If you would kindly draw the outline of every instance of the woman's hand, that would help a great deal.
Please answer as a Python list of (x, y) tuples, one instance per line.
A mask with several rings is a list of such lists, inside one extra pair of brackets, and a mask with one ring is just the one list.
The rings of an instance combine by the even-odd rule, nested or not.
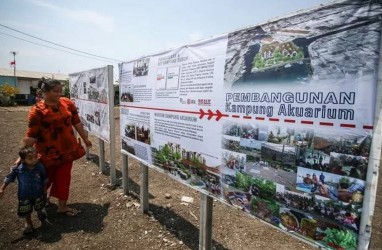
[(89, 148), (90, 148), (92, 147), (92, 143), (88, 138), (84, 140), (85, 145)]
[[(82, 139), (84, 142), (86, 146), (86, 147), (91, 148), (92, 146), (92, 142), (87, 138), (83, 139)], [(81, 144), (81, 140), (79, 137), (78, 139), (78, 143)]]

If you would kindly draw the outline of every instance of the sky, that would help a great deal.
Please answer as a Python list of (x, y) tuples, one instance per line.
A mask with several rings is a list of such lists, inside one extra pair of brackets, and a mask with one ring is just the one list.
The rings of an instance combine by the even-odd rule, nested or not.
[[(22, 70), (68, 74), (83, 71), (108, 65), (114, 65), (115, 76), (118, 71), (118, 61), (128, 61), (133, 59), (186, 45), (195, 41), (230, 32), (247, 27), (264, 23), (268, 20), (283, 16), (331, 2), (331, 0), (234, 0), (142, 0), (138, 1), (124, 0), (75, 0), (48, 1), (40, 0), (0, 0), (0, 67), (11, 69), (9, 64), (13, 59), (13, 55), (9, 52), (16, 51), (16, 69)], [(55, 47), (72, 53), (81, 54), (34, 38), (7, 28), (2, 25), (38, 38), (91, 54), (113, 59), (117, 61), (102, 61), (67, 53), (49, 48), (43, 46)]]

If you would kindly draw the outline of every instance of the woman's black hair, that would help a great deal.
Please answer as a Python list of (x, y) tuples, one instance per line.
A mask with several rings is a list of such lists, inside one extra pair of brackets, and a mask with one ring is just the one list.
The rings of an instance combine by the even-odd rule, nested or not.
[(47, 79), (43, 77), (43, 78), (40, 79), (38, 83), (38, 88), (42, 90), (43, 92), (47, 92), (51, 90), (57, 85), (61, 85), (61, 82), (57, 80), (53, 79)]

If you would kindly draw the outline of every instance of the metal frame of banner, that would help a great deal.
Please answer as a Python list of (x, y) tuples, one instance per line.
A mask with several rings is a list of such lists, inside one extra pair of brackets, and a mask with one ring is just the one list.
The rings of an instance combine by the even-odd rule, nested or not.
[(99, 167), (101, 172), (104, 173), (106, 169), (105, 166), (105, 149), (104, 142), (103, 140), (99, 138), (98, 140), (99, 144)]
[(129, 193), (128, 173), (128, 156), (124, 154), (121, 154), (122, 158), (122, 183), (123, 193), (124, 195), (128, 195)]
[[(375, 109), (372, 139), (371, 147), (367, 172), (365, 189), (362, 210), (359, 233), (358, 242), (358, 250), (368, 249), (370, 244), (372, 228), (372, 221), (374, 213), (378, 180), (380, 164), (382, 149), (382, 136), (381, 132), (382, 128), (382, 58), (380, 55), (378, 63), (378, 71)], [(382, 52), (382, 39), (380, 39), (380, 51), (379, 56)]]
[(200, 223), (199, 238), (199, 250), (205, 250), (212, 249), (212, 226), (213, 204), (213, 198), (203, 193), (200, 193), (200, 220), (199, 225)]
[(140, 165), (141, 170), (140, 177), (140, 197), (141, 211), (146, 214), (148, 213), (149, 209), (149, 201), (148, 182), (149, 184), (148, 175), (148, 166), (141, 162)]

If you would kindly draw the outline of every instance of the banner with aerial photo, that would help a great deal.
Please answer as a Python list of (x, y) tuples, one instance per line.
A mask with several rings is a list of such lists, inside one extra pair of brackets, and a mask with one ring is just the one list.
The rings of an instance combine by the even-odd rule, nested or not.
[(321, 246), (348, 249), (356, 249), (372, 137), (375, 108), (382, 10), (382, 4), (368, 1), (344, 1), (301, 12), (260, 25), (205, 40), (176, 49), (120, 64), (120, 112), (122, 152), (131, 154), (185, 184), (226, 202), (289, 232)]
[(80, 117), (85, 129), (99, 138), (107, 142), (110, 142), (110, 130), (108, 105), (109, 101), (108, 95), (109, 91), (108, 67), (104, 67), (76, 73), (69, 74), (69, 79), (70, 97), (75, 103), (78, 109)]

